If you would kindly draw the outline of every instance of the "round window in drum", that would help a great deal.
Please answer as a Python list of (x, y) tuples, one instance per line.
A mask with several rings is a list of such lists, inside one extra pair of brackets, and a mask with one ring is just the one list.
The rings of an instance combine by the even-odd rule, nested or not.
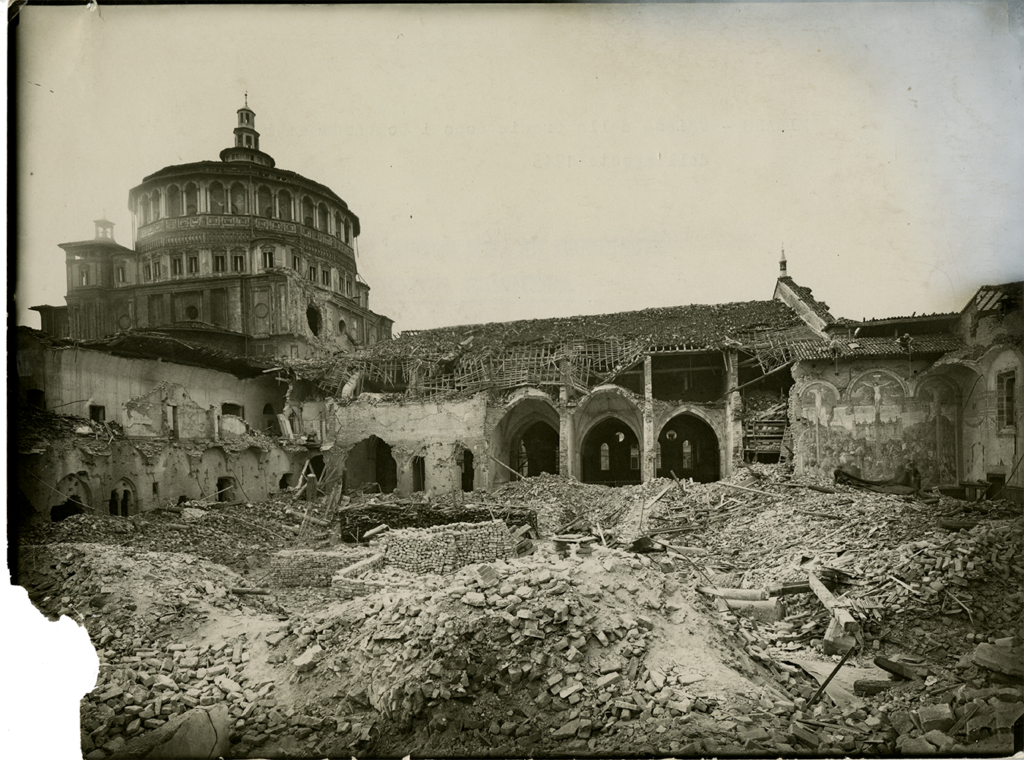
[(185, 311), (186, 317), (190, 320), (194, 320), (198, 319), (199, 315), (199, 310), (194, 306), (188, 306)]
[(121, 315), (118, 319), (118, 324), (121, 330), (128, 330), (131, 326), (131, 319), (129, 315), (125, 314), (126, 315)]

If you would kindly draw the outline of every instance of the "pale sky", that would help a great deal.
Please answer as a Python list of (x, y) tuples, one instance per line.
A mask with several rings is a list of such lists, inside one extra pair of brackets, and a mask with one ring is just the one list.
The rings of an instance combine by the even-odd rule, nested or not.
[(1024, 278), (1024, 117), (1020, 20), (1009, 22), (1007, 3), (795, 3), (493, 7), (104, 7), (25, 7), (21, 13), (18, 95), (19, 321), (38, 326), (31, 304), (64, 304), (64, 255), (58, 243), (92, 238), (94, 218), (111, 218), (118, 243), (132, 245), (127, 193), (147, 175), (171, 164), (213, 159), (232, 143), (235, 114), (248, 90), (263, 148), (283, 167), (332, 187), (361, 219), (358, 267), (371, 286), (371, 308), (396, 320), (396, 329), (771, 298), (783, 244), (791, 275), (841, 316), (857, 319), (960, 309), (978, 285)]

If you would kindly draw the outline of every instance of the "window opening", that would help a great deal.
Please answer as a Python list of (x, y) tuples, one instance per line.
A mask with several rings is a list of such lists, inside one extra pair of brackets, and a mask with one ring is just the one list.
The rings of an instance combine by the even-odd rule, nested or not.
[(245, 259), (244, 255), (238, 254), (234, 254), (232, 257), (232, 272), (245, 272)]
[(242, 418), (244, 410), (242, 406), (234, 403), (223, 403), (221, 409), (222, 415), (230, 415)]
[(308, 270), (308, 279), (313, 282), (317, 282), (317, 267), (311, 265)]
[(80, 284), (83, 286), (89, 286), (89, 273), (87, 269), (83, 268), (80, 271)]
[(199, 271), (199, 260), (198, 256), (189, 256), (187, 260), (188, 274), (197, 274)]
[(474, 488), (475, 469), (474, 464), (474, 456), (471, 450), (467, 449), (463, 451), (462, 469), (462, 490), (465, 492), (472, 492)]
[(182, 275), (184, 272), (183, 260), (179, 257), (172, 258), (172, 275)]
[(222, 252), (215, 252), (213, 258), (213, 269), (215, 273), (224, 273), (226, 270), (226, 253)]
[(146, 263), (143, 268), (144, 280), (149, 282), (152, 278), (152, 268), (151, 264)]
[(153, 267), (153, 275), (154, 279), (160, 279), (162, 275), (162, 268), (160, 262), (154, 262)]
[(275, 254), (274, 250), (263, 250), (262, 253), (263, 261), (263, 265), (264, 269), (274, 268), (275, 264)]
[(306, 315), (309, 328), (314, 336), (318, 336), (321, 328), (321, 315), (319, 309), (311, 303), (307, 308)]
[(600, 466), (602, 471), (606, 471), (610, 470), (610, 451), (608, 443), (602, 443), (600, 447)]
[(412, 468), (413, 486), (412, 490), (415, 492), (420, 492), (425, 490), (425, 461), (423, 456), (415, 456), (412, 461)]
[(101, 405), (89, 405), (89, 416), (90, 420), (101, 423), (105, 421), (105, 407)]
[(321, 281), (324, 286), (330, 287), (331, 283), (331, 272), (327, 269), (323, 269), (321, 276)]
[(997, 374), (997, 425), (1001, 428), (1011, 428), (1016, 427), (1015, 396), (1016, 373), (1013, 371)]
[(639, 447), (636, 445), (632, 445), (630, 449), (630, 468), (633, 470), (640, 470), (640, 462)]
[(117, 282), (121, 284), (126, 283), (126, 268), (120, 265), (117, 269)]
[(197, 307), (193, 305), (191, 305), (186, 308), (185, 312), (186, 316), (189, 320), (194, 320), (198, 319), (199, 315), (199, 311)]
[(688, 440), (684, 440), (682, 444), (683, 469), (693, 469), (693, 452), (691, 442)]

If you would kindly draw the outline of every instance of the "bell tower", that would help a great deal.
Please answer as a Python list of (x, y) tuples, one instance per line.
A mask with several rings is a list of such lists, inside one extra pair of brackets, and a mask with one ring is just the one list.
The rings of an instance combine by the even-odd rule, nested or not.
[(255, 128), (255, 114), (248, 106), (246, 92), (245, 101), (245, 105), (237, 111), (238, 120), (238, 124), (234, 131), (236, 148), (247, 148), (259, 151), (259, 134)]

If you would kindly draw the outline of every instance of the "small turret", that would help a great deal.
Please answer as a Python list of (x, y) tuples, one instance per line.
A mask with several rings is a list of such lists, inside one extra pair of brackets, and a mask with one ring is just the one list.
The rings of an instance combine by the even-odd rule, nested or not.
[(783, 246), (779, 263), (780, 271), (779, 278), (788, 277), (787, 270), (787, 264), (784, 250)]
[(94, 220), (95, 228), (95, 240), (108, 240), (112, 242), (114, 241), (113, 231), (114, 223), (104, 219), (97, 220)]

